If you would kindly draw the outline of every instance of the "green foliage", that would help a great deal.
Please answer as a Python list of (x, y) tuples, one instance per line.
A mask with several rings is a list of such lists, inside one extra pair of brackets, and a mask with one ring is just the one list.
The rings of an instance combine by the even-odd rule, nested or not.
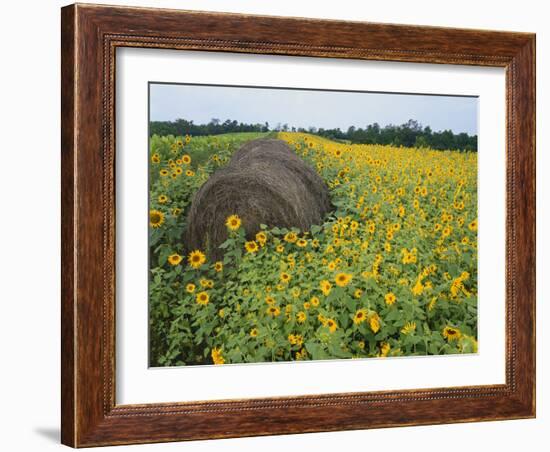
[(310, 132), (343, 143), (368, 144), (376, 144), (434, 149), (441, 150), (477, 151), (477, 135), (469, 135), (465, 133), (456, 134), (449, 130), (435, 132), (429, 127), (424, 127), (416, 121), (410, 119), (407, 123), (400, 125), (389, 125), (382, 127), (376, 123), (368, 125), (364, 129), (351, 126), (347, 131), (343, 131), (339, 128), (332, 129), (316, 128), (312, 127), (308, 129), (291, 127), (285, 124), (270, 128), (269, 123), (259, 124), (245, 124), (229, 120), (222, 122), (217, 119), (213, 119), (207, 124), (195, 124), (184, 119), (178, 119), (174, 121), (154, 121), (150, 123), (150, 135), (175, 135), (188, 133), (197, 136), (249, 132), (286, 132), (290, 130), (294, 132)]
[[(477, 352), (477, 155), (368, 145), (347, 145), (305, 134), (283, 133), (278, 135), (317, 170), (328, 186), (336, 209), (323, 223), (304, 231), (262, 227), (252, 245), (246, 241), (242, 227), (230, 232), (229, 238), (221, 245), (225, 252), (223, 262), (199, 261), (193, 266), (185, 255), (181, 261), (173, 257), (184, 253), (181, 239), (185, 226), (185, 212), (193, 195), (215, 169), (226, 164), (234, 151), (246, 140), (257, 138), (259, 134), (233, 134), (195, 138), (155, 136), (151, 137), (150, 210), (163, 213), (164, 221), (157, 227), (150, 227), (150, 364), (156, 366), (377, 357), (468, 353)], [(183, 162), (187, 154), (192, 162)]]

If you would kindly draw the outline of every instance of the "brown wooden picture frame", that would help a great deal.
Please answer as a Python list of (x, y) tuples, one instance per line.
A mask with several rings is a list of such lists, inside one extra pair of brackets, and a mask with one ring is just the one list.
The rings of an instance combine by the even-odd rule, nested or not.
[[(535, 34), (321, 20), (76, 4), (62, 8), (62, 373), (62, 443), (75, 447), (309, 432), (535, 417)], [(506, 72), (506, 383), (500, 385), (317, 395), (312, 396), (135, 405), (115, 404), (115, 99), (115, 51), (119, 46), (283, 55), (503, 67)]]

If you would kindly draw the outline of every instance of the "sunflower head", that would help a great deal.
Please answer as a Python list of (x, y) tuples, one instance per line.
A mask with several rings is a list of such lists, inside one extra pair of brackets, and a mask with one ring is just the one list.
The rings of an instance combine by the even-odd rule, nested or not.
[(153, 228), (159, 228), (164, 222), (164, 214), (160, 211), (153, 209), (154, 210), (150, 210), (150, 226)]
[(174, 266), (179, 265), (183, 258), (182, 256), (176, 253), (175, 253), (167, 257), (169, 258), (167, 259), (170, 264)]
[(211, 354), (212, 359), (214, 364), (217, 365), (221, 365), (225, 364), (225, 360), (222, 354), (222, 349), (216, 347), (212, 349)]
[(225, 223), (229, 230), (234, 231), (238, 230), (242, 223), (242, 222), (239, 216), (235, 214), (234, 214), (232, 215), (231, 215), (227, 218)]
[(352, 274), (342, 273), (338, 273), (335, 277), (335, 282), (339, 287), (343, 287), (347, 286), (350, 282), (352, 278)]
[(293, 232), (289, 232), (284, 236), (284, 240), (288, 242), (288, 243), (292, 243), (296, 242), (297, 238), (297, 234)]
[(267, 240), (267, 236), (265, 232), (261, 231), (256, 234), (255, 239), (259, 242), (261, 246), (264, 246)]
[(402, 327), (401, 332), (401, 333), (405, 334), (409, 334), (413, 333), (416, 329), (416, 323), (414, 322), (408, 322)]
[(335, 332), (337, 328), (337, 324), (335, 320), (331, 319), (327, 319), (326, 321), (326, 325), (329, 329), (330, 332), (333, 333)]
[(245, 243), (245, 248), (247, 252), (252, 254), (257, 252), (259, 248), (257, 242), (255, 241), (248, 241), (246, 242)]
[(376, 334), (380, 329), (380, 318), (377, 313), (374, 313), (370, 316), (369, 321), (369, 325), (372, 332)]
[(379, 356), (382, 357), (386, 357), (390, 351), (391, 347), (390, 344), (386, 342), (382, 342), (380, 345), (380, 352)]
[(366, 320), (367, 316), (367, 314), (365, 310), (364, 309), (360, 309), (355, 313), (354, 318), (353, 320), (354, 324), (358, 325)]
[(207, 292), (205, 291), (201, 291), (203, 292), (199, 292), (196, 296), (196, 300), (197, 304), (202, 305), (207, 305), (209, 302), (209, 296)]
[(451, 341), (458, 340), (462, 335), (459, 329), (447, 326), (443, 330), (443, 336), (449, 341)]
[(324, 295), (328, 295), (330, 293), (331, 289), (332, 286), (330, 282), (326, 280), (322, 280), (320, 283), (320, 288)]
[(385, 294), (385, 300), (386, 304), (390, 305), (390, 306), (394, 304), (396, 300), (396, 297), (394, 293), (392, 292)]
[(194, 292), (196, 287), (195, 284), (191, 283), (188, 283), (186, 286), (186, 290), (188, 293), (192, 293)]
[(279, 315), (280, 313), (280, 308), (276, 306), (269, 306), (266, 311), (267, 314), (273, 317), (275, 317)]
[(204, 253), (203, 253), (199, 250), (195, 250), (188, 254), (188, 262), (190, 266), (196, 269), (206, 262), (206, 257)]

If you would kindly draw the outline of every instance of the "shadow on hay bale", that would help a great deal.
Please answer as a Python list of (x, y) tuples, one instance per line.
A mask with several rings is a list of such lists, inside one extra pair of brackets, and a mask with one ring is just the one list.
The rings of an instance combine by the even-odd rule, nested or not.
[(312, 225), (322, 223), (324, 217), (332, 208), (327, 187), (315, 170), (295, 154), (283, 141), (275, 139), (259, 139), (248, 142), (235, 152), (227, 166), (216, 171), (196, 193), (192, 201), (187, 220), (187, 229), (184, 238), (187, 250), (200, 249), (206, 251), (210, 259), (219, 260), (224, 252), (218, 247), (229, 237), (225, 222), (228, 215), (237, 214), (241, 219), (247, 238), (251, 239), (260, 229), (261, 223), (271, 227), (297, 227), (304, 231), (309, 229)]

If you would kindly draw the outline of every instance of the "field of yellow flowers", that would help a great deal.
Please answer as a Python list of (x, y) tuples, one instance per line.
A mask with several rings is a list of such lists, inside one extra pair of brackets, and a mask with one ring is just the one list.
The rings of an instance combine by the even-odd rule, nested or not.
[(157, 366), (240, 363), (342, 358), (357, 358), (472, 353), (477, 352), (477, 153), (337, 143), (311, 134), (279, 133), (277, 137), (287, 142), (296, 153), (314, 167), (328, 185), (335, 211), (321, 224), (304, 231), (265, 227), (252, 238), (246, 238), (238, 214), (225, 219), (230, 238), (221, 246), (225, 249), (224, 261), (212, 262), (201, 249), (185, 253), (181, 239), (185, 226), (185, 213), (194, 193), (218, 167), (225, 165), (239, 145), (264, 134), (250, 133), (203, 137), (152, 137), (150, 144), (150, 285), (150, 365)]

